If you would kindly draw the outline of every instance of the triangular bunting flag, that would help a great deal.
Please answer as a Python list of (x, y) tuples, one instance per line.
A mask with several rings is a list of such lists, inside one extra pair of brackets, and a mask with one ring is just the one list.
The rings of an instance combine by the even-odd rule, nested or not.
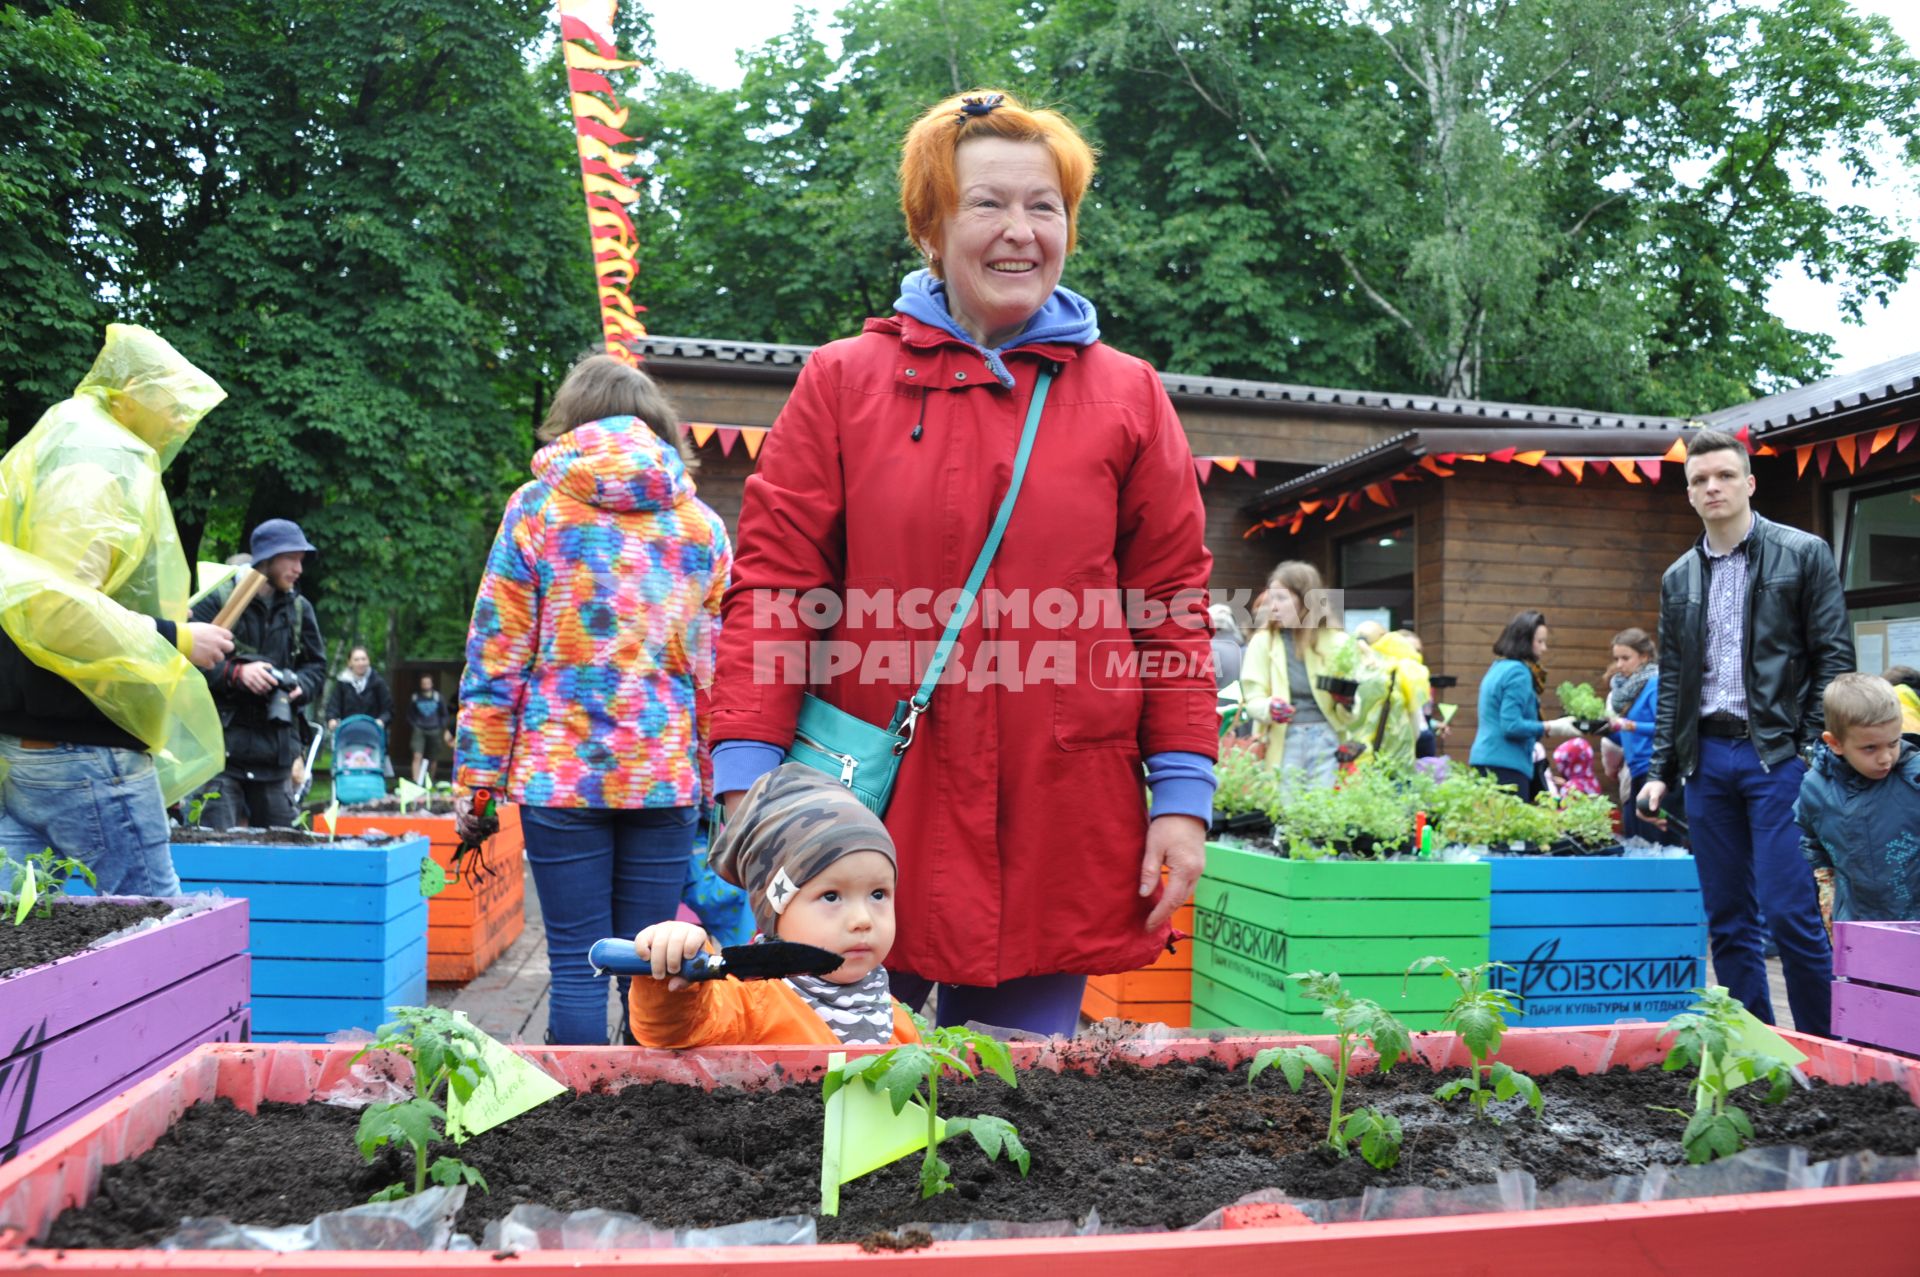
[(1898, 433), (1898, 427), (1890, 426), (1881, 429), (1875, 433), (1869, 447), (1869, 456), (1877, 453), (1891, 443)]
[(1333, 508), (1325, 517), (1325, 521), (1331, 521), (1338, 516), (1345, 507), (1348, 500), (1348, 494), (1343, 494), (1338, 500)]
[(1368, 496), (1378, 504), (1382, 506), (1390, 506), (1394, 504), (1388, 485), (1383, 483), (1370, 485), (1365, 489)]
[(1438, 459), (1431, 456), (1421, 458), (1420, 464), (1422, 468), (1440, 477), (1452, 477), (1455, 471), (1445, 468), (1444, 462), (1451, 458)]
[(740, 433), (739, 428), (722, 426), (716, 428), (724, 456), (730, 456), (732, 448), (738, 440)]
[(1192, 460), (1199, 482), (1203, 485), (1207, 482), (1212, 469), (1212, 463), (1211, 458), (1203, 457), (1194, 457)]
[(1318, 499), (1311, 501), (1302, 501), (1299, 508), (1302, 514), (1312, 514), (1318, 511), (1324, 504), (1324, 499)]
[(1856, 437), (1848, 436), (1834, 441), (1834, 447), (1845, 464), (1849, 473), (1854, 473), (1856, 466)]
[(1510, 447), (1487, 454), (1487, 459), (1499, 463), (1511, 463), (1517, 455), (1516, 449)]
[(1633, 463), (1630, 459), (1614, 458), (1611, 463), (1615, 470), (1630, 484), (1638, 484), (1642, 481), (1635, 472)]
[(1777, 451), (1772, 445), (1766, 444), (1761, 444), (1756, 450), (1754, 455), (1761, 457), (1771, 457), (1779, 455)]
[(1826, 477), (1832, 456), (1833, 446), (1831, 442), (1823, 442), (1815, 446), (1815, 455), (1818, 469), (1821, 477)]
[(1920, 433), (1920, 421), (1900, 426), (1895, 447), (1896, 452), (1904, 451), (1914, 440), (1916, 433)]
[(689, 423), (689, 428), (696, 447), (705, 446), (715, 432), (716, 427), (708, 423)]
[(1650, 481), (1658, 482), (1661, 474), (1662, 461), (1658, 459), (1641, 459), (1636, 462), (1638, 468)]
[(757, 454), (767, 435), (767, 428), (743, 428), (741, 432), (744, 441), (750, 458), (757, 459)]
[(1573, 475), (1577, 483), (1583, 481), (1585, 461), (1580, 459), (1567, 459), (1564, 463), (1566, 467)]
[(1802, 477), (1814, 450), (1811, 445), (1802, 445), (1796, 449), (1796, 477)]
[(1254, 460), (1250, 459), (1244, 459), (1241, 463), (1241, 468), (1250, 476), (1257, 477), (1256, 464)]
[(1537, 451), (1518, 452), (1512, 458), (1514, 462), (1528, 466), (1539, 466), (1545, 457), (1545, 450), (1535, 450)]
[(1736, 439), (1746, 448), (1749, 453), (1753, 452), (1754, 448), (1750, 438), (1751, 426), (1742, 426), (1735, 434)]
[(1444, 453), (1438, 455), (1438, 462), (1443, 465), (1452, 465), (1458, 458), (1458, 454), (1450, 453)]
[(1563, 473), (1562, 464), (1556, 460), (1543, 458), (1540, 464), (1541, 468), (1545, 470), (1551, 475), (1558, 476)]
[(1677, 463), (1683, 463), (1687, 455), (1687, 449), (1684, 439), (1677, 437), (1660, 460)]
[(1216, 457), (1212, 459), (1217, 466), (1230, 472), (1238, 469), (1241, 459), (1237, 456), (1229, 457)]
[(1300, 513), (1296, 513), (1288, 528), (1290, 534), (1298, 534), (1303, 524), (1304, 518), (1304, 514)]

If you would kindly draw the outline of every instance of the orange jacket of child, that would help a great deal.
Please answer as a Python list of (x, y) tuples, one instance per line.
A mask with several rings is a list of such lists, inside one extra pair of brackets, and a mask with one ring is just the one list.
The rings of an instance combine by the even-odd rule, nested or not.
[[(629, 996), (630, 1023), (633, 1036), (642, 1046), (660, 1049), (685, 1049), (716, 1046), (798, 1045), (841, 1046), (839, 1039), (808, 1003), (781, 980), (740, 981), (729, 979), (704, 980), (676, 993), (668, 990), (666, 981), (638, 975), (632, 979)], [(907, 1009), (895, 999), (893, 1006), (893, 1034), (886, 1046), (920, 1042), (921, 1038)]]

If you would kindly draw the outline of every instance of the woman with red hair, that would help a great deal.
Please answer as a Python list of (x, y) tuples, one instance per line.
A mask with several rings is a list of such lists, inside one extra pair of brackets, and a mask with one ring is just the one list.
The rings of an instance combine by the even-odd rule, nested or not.
[(1210, 654), (1204, 515), (1187, 440), (1153, 368), (1101, 344), (1094, 304), (1060, 285), (1095, 159), (1065, 117), (983, 90), (936, 104), (907, 133), (900, 168), (906, 230), (927, 264), (906, 277), (891, 316), (868, 320), (861, 335), (821, 347), (808, 361), (745, 486), (734, 575), (718, 644), (713, 726), (715, 789), (729, 805), (790, 746), (804, 691), (878, 726), (915, 690), (1010, 485), (1036, 388), (1045, 396), (1011, 519), (903, 761), (886, 820), (899, 854), (894, 989), (916, 1008), (938, 983), (940, 1022), (982, 1021), (1040, 1032), (1073, 1032), (1086, 976), (1132, 970), (1154, 959), (1202, 867), (1218, 727)]

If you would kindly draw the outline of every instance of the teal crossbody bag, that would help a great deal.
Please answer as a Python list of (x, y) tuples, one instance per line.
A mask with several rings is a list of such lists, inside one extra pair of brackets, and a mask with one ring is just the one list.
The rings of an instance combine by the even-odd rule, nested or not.
[(786, 754), (787, 761), (800, 763), (835, 777), (876, 814), (884, 815), (890, 802), (905, 753), (912, 744), (918, 719), (928, 711), (932, 693), (998, 548), (1020, 492), (1055, 366), (1040, 373), (1036, 382), (1007, 491), (926, 672), (911, 700), (898, 702), (890, 722), (884, 729), (834, 706), (810, 693), (804, 693), (793, 740)]

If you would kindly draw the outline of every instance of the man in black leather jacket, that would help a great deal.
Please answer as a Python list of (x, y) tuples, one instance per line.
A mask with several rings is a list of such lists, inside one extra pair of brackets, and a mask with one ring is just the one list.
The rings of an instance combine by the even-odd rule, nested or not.
[(1801, 854), (1793, 811), (1805, 765), (1801, 754), (1819, 739), (1824, 723), (1822, 696), (1832, 678), (1855, 668), (1844, 597), (1831, 550), (1823, 540), (1753, 514), (1749, 501), (1755, 486), (1744, 445), (1731, 436), (1704, 429), (1688, 440), (1687, 497), (1705, 524), (1705, 536), (1663, 574), (1660, 610), (1660, 680), (1655, 742), (1641, 806), (1657, 811), (1671, 784), (1684, 779), (1686, 816), (1709, 923), (1715, 975), (1755, 1016), (1773, 1023), (1760, 920), (1761, 912), (1779, 948), (1795, 1028), (1826, 1036), (1830, 1026), (1831, 951), (1810, 867)]

